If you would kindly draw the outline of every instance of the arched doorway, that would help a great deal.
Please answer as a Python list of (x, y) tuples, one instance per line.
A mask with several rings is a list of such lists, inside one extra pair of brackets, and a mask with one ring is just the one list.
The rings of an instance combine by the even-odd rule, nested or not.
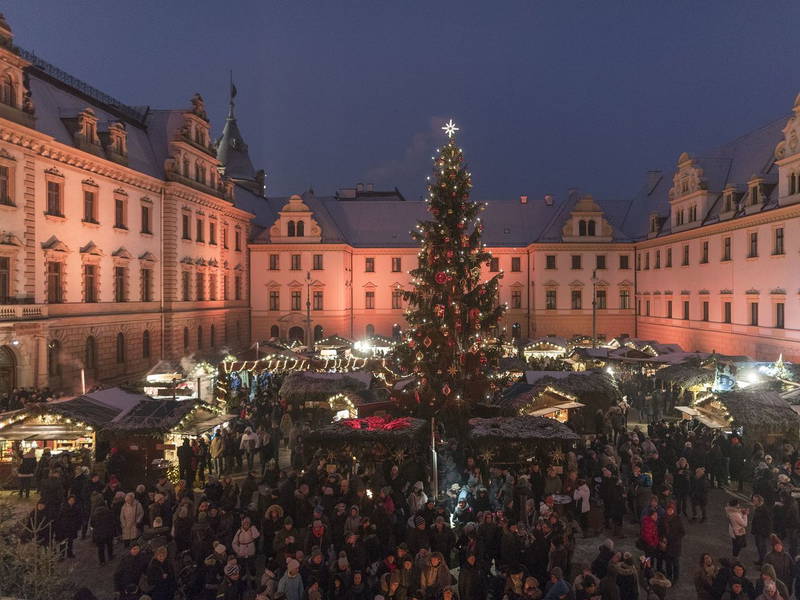
[(276, 338), (276, 339), (280, 337), (279, 328), (277, 325), (272, 325), (270, 331), (270, 337), (272, 338)]
[(303, 342), (305, 338), (305, 333), (303, 328), (298, 326), (294, 326), (289, 329), (288, 333), (289, 341), (296, 341)]
[(365, 329), (366, 337), (369, 338), (375, 335), (375, 329), (372, 324), (368, 324)]
[(16, 360), (12, 350), (6, 346), (0, 347), (0, 393), (10, 393), (16, 385)]
[(322, 325), (318, 325), (314, 327), (314, 341), (317, 342), (323, 339), (323, 335), (324, 331)]

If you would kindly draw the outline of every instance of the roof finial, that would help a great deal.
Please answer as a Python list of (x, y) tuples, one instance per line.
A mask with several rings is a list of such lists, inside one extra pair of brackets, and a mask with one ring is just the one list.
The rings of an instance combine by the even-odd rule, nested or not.
[(234, 99), (237, 94), (237, 90), (234, 84), (233, 79), (232, 70), (229, 71), (230, 79), (229, 102), (229, 118), (233, 118), (234, 108), (234, 103), (235, 105)]

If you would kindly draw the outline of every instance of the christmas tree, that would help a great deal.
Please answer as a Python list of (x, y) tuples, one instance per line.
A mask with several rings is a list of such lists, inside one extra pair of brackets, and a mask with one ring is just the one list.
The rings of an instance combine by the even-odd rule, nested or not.
[(418, 374), (419, 383), (415, 396), (418, 414), (431, 417), (447, 407), (446, 415), (463, 422), (471, 406), (487, 392), (489, 385), (487, 373), (497, 362), (500, 352), (492, 335), (505, 308), (498, 303), (498, 282), (502, 272), (482, 282), (481, 266), (488, 264), (492, 257), (481, 241), (482, 226), (478, 215), (485, 206), (470, 200), (471, 179), (455, 137), (457, 129), (451, 120), (443, 129), (450, 139), (434, 159), (434, 178), (429, 177), (427, 208), (433, 219), (419, 222), (411, 236), (421, 244), (418, 267), (411, 271), (413, 290), (404, 293), (409, 304), (406, 316), (409, 327), (405, 343), (397, 349), (402, 365)]

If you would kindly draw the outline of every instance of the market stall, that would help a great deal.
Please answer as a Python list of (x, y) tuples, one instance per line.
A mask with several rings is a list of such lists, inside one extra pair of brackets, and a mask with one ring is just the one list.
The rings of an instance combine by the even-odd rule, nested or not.
[(567, 353), (568, 343), (564, 338), (556, 336), (547, 336), (533, 340), (524, 347), (522, 352), (526, 360), (546, 358), (561, 358)]
[(565, 455), (580, 437), (565, 424), (550, 418), (528, 415), (520, 415), (510, 417), (474, 418), (469, 420), (469, 442), (473, 450), (488, 466), (521, 464), (533, 459), (545, 464), (562, 464), (565, 460)]
[(668, 366), (656, 371), (654, 376), (665, 388), (678, 388), (681, 398), (689, 398), (693, 401), (698, 400), (698, 394), (710, 391), (714, 383), (716, 375), (715, 369), (702, 366), (699, 361), (694, 360)]

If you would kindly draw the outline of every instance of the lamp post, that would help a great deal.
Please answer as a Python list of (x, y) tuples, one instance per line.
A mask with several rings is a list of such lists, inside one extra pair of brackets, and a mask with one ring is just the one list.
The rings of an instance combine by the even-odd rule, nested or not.
[(596, 268), (592, 273), (592, 279), (591, 277), (592, 287), (592, 348), (596, 348), (596, 312), (597, 306), (596, 287), (598, 280), (596, 274)]
[(312, 352), (314, 345), (313, 334), (311, 328), (311, 293), (310, 288), (312, 281), (310, 271), (308, 271), (306, 279), (307, 285), (306, 320), (307, 328), (306, 327), (307, 335), (307, 345)]

